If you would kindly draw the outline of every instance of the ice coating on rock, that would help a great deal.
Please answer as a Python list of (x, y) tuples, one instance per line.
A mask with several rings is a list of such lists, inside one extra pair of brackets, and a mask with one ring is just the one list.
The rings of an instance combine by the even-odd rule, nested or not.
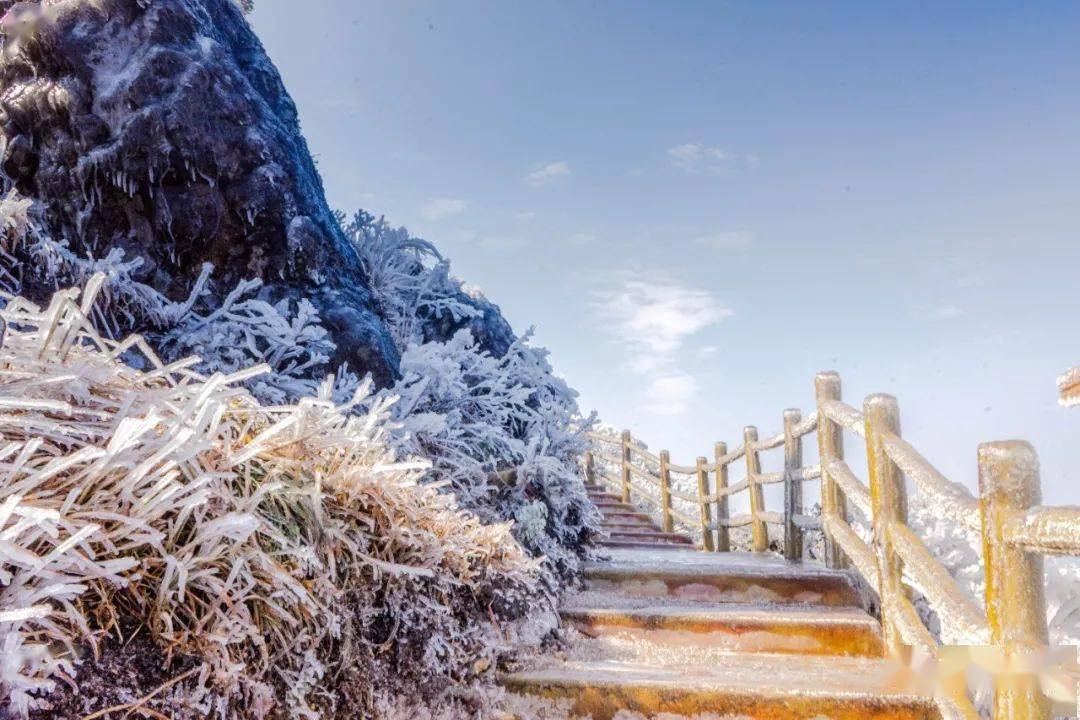
[[(159, 2), (60, 0), (47, 3), (1, 1), (0, 10), (34, 14), (32, 26), (5, 25), (4, 58), (0, 65), (0, 124), (4, 148), (3, 171), (21, 194), (40, 202), (47, 233), (79, 256), (98, 256), (118, 247), (129, 260), (139, 259), (135, 279), (175, 299), (186, 296), (206, 260), (216, 268), (209, 292), (224, 295), (244, 279), (262, 279), (261, 299), (274, 303), (285, 297), (311, 299), (338, 349), (334, 364), (347, 361), (354, 371), (371, 371), (379, 384), (388, 384), (396, 373), (397, 353), (376, 310), (359, 260), (325, 201), (322, 184), (299, 128), (297, 111), (278, 74), (236, 4), (230, 0), (182, 0)], [(36, 295), (29, 276), (24, 292)]]

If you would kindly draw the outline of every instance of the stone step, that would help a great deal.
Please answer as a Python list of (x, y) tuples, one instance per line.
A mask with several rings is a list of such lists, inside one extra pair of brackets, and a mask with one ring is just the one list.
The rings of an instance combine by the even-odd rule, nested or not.
[(603, 512), (604, 518), (611, 521), (642, 520), (648, 522), (652, 521), (650, 516), (639, 511), (633, 510), (611, 510), (613, 511)]
[(733, 605), (698, 607), (674, 606), (632, 607), (565, 607), (561, 613), (564, 620), (593, 637), (614, 634), (638, 635), (656, 645), (668, 644), (680, 647), (716, 648), (728, 651), (784, 653), (790, 654), (882, 657), (883, 651), (879, 622), (863, 611), (855, 608), (807, 607), (799, 606), (765, 609), (757, 605)]
[(667, 541), (648, 541), (618, 540), (613, 539), (609, 540), (600, 540), (598, 544), (603, 548), (620, 549), (660, 550), (664, 551), (673, 550), (684, 550), (688, 548), (686, 544)]
[(600, 501), (594, 503), (599, 510), (604, 514), (611, 512), (640, 512), (636, 507), (630, 504), (619, 501)]
[(690, 549), (672, 550), (669, 546), (651, 554), (647, 550), (612, 547), (609, 551), (610, 561), (587, 563), (583, 573), (587, 589), (619, 593), (633, 597), (671, 597), (689, 600), (719, 602), (754, 602), (810, 604), (832, 606), (860, 606), (860, 599), (847, 573), (809, 564), (790, 564), (772, 555), (749, 553), (706, 553)]
[(609, 537), (613, 540), (636, 541), (647, 541), (658, 540), (692, 545), (693, 541), (688, 537), (684, 535), (676, 533), (666, 533), (658, 530), (648, 529), (628, 529), (616, 530), (612, 529), (608, 531)]
[(659, 525), (651, 519), (644, 519), (640, 517), (633, 517), (629, 518), (617, 518), (613, 519), (605, 518), (601, 522), (606, 526), (622, 526), (639, 527), (646, 526), (659, 528)]
[(600, 495), (596, 494), (592, 494), (588, 497), (596, 504), (603, 504), (622, 503), (626, 502), (620, 496), (612, 494), (606, 494)]
[(504, 676), (502, 682), (509, 692), (569, 703), (569, 717), (591, 717), (595, 720), (610, 720), (621, 711), (637, 712), (649, 718), (661, 713), (692, 716), (753, 718), (763, 720), (801, 720), (823, 717), (833, 720), (940, 720), (938, 709), (929, 695), (902, 687), (905, 669), (884, 659), (737, 653), (709, 663), (707, 667), (668, 667), (612, 661), (575, 661)]
[(649, 532), (658, 533), (663, 532), (659, 526), (652, 524), (647, 524), (642, 522), (637, 524), (627, 523), (619, 523), (613, 524), (603, 523), (601, 526), (604, 531), (608, 533), (643, 532)]

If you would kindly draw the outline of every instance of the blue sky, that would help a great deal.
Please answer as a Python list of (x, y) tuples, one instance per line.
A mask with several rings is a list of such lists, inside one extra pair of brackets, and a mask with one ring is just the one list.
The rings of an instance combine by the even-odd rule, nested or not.
[(905, 435), (953, 479), (973, 485), (977, 442), (1015, 437), (1031, 439), (1041, 456), (1048, 500), (1079, 503), (1080, 413), (1056, 406), (1055, 376), (1080, 361), (1080, 55), (1080, 3), (1009, 3), (373, 2), (257, 0), (253, 23), (295, 99), (333, 207), (374, 211), (436, 243), (453, 261), (455, 273), (486, 290), (520, 332), (533, 324), (558, 370), (582, 393), (581, 404), (688, 463), (719, 438), (736, 444), (745, 423), (773, 433), (786, 406), (811, 407), (813, 373), (836, 368), (853, 405), (871, 391), (891, 392), (900, 398)]

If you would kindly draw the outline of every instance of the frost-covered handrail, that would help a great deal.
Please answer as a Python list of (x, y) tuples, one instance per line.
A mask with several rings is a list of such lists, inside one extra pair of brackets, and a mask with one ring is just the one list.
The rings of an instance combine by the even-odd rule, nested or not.
[(1030, 551), (1053, 555), (1080, 555), (1080, 507), (1051, 507), (1037, 506), (1029, 509), (1026, 513), (1010, 516), (1005, 522), (1003, 530), (1005, 538), (1010, 544), (1016, 545)]
[(923, 594), (945, 622), (954, 626), (959, 626), (959, 633), (953, 627), (950, 634), (961, 634), (968, 644), (986, 644), (989, 636), (989, 630), (984, 611), (960, 588), (956, 581), (932, 554), (920, 538), (905, 525), (893, 522), (887, 529), (895, 550), (903, 560), (905, 573)]
[(714, 503), (727, 498), (728, 496), (733, 495), (748, 489), (751, 485), (747, 478), (734, 485), (723, 488), (712, 494), (708, 495), (702, 496), (701, 500), (707, 503)]
[(647, 469), (641, 468), (632, 464), (628, 467), (631, 473), (639, 477), (652, 483), (659, 483), (659, 478)]
[(596, 458), (604, 461), (614, 465), (621, 465), (622, 461), (620, 458), (616, 458), (607, 454), (599, 452), (594, 452), (593, 455)]
[[(724, 443), (715, 444), (712, 463), (701, 456), (694, 465), (672, 464), (666, 450), (658, 455), (659, 474), (645, 473), (661, 489), (659, 505), (667, 531), (675, 523), (700, 530), (705, 549), (730, 550), (730, 529), (750, 527), (753, 549), (764, 552), (769, 546), (769, 531), (782, 526), (785, 558), (802, 559), (802, 533), (820, 528), (825, 536), (825, 562), (831, 568), (851, 567), (878, 596), (885, 645), (891, 653), (901, 653), (905, 644), (919, 647), (932, 655), (938, 653), (938, 642), (925, 625), (910, 597), (916, 589), (939, 617), (941, 638), (949, 642), (991, 644), (1007, 650), (1047, 645), (1042, 566), (1036, 555), (1080, 555), (1080, 507), (1047, 507), (1040, 505), (1038, 460), (1031, 445), (1017, 441), (983, 444), (979, 449), (979, 497), (944, 476), (901, 435), (897, 400), (887, 395), (870, 395), (860, 410), (842, 402), (840, 379), (835, 373), (820, 373), (815, 379), (816, 412), (804, 419), (797, 410), (784, 411), (783, 431), (759, 440), (756, 427), (745, 427), (741, 445), (730, 453)], [(907, 524), (907, 480), (917, 492), (930, 498), (934, 513), (982, 536), (986, 580), (985, 607), (968, 595), (918, 534)], [(1017, 707), (1036, 718), (1038, 694), (1013, 679), (996, 687), (994, 720), (1011, 720)], [(857, 477), (845, 460), (844, 439), (846, 431), (865, 441), (867, 483)], [(822, 517), (808, 517), (801, 508), (803, 483), (820, 478)], [(944, 688), (955, 711), (948, 717), (976, 718), (975, 710), (961, 688)], [(629, 468), (631, 436), (625, 431), (621, 440), (622, 454), (624, 498), (629, 499), (629, 477), (645, 471)], [(816, 429), (819, 460), (814, 466), (802, 463), (802, 438)], [(781, 483), (784, 489), (783, 510), (766, 509), (763, 487)], [(783, 470), (762, 472), (761, 453), (783, 447)], [(730, 516), (728, 498), (746, 491), (749, 497), (750, 513)], [(697, 493), (671, 487), (671, 473), (696, 476)], [(671, 508), (673, 499), (698, 505), (699, 520)], [(745, 465), (745, 479), (730, 485), (727, 475), (733, 464)], [(857, 510), (870, 527), (853, 528), (848, 509)]]
[(819, 402), (819, 411), (823, 413), (831, 420), (860, 437), (865, 437), (865, 426), (862, 412), (838, 400), (824, 400)]
[(827, 516), (823, 518), (823, 523), (826, 533), (840, 546), (844, 553), (851, 561), (860, 575), (864, 578), (871, 587), (877, 587), (879, 582), (876, 564), (872, 553), (868, 545), (862, 541), (848, 523), (834, 516)]
[(833, 481), (838, 485), (843, 492), (847, 500), (853, 502), (864, 515), (869, 518), (872, 514), (871, 501), (869, 490), (854, 474), (843, 460), (832, 460), (828, 466), (828, 473)]
[(761, 452), (777, 448), (783, 446), (785, 437), (782, 431), (774, 435), (759, 441), (753, 443), (749, 446), (752, 452)]
[(668, 490), (672, 497), (688, 502), (695, 503), (695, 504), (699, 502), (699, 496), (695, 494), (692, 494), (679, 491), (673, 488)]
[(769, 524), (778, 525), (784, 525), (784, 517), (781, 513), (773, 511), (759, 511), (754, 514), (761, 521)]
[(753, 522), (753, 518), (748, 514), (741, 514), (739, 515), (733, 516), (726, 520), (720, 522), (720, 526), (726, 528), (735, 528), (748, 526)]
[(949, 480), (943, 475), (911, 445), (900, 437), (890, 433), (883, 433), (882, 440), (885, 451), (889, 456), (918, 487), (922, 491), (930, 494), (943, 502), (939, 505), (940, 509), (952, 519), (977, 532), (981, 529), (979, 514), (979, 503), (964, 486)]
[[(802, 439), (818, 429), (820, 413), (816, 411), (803, 418), (798, 411), (790, 410), (784, 413), (784, 426), (781, 431), (763, 440), (758, 440), (755, 429), (737, 448), (729, 452), (725, 443), (716, 443), (712, 461), (700, 456), (693, 465), (673, 463), (666, 450), (654, 455), (644, 450), (644, 444), (636, 441), (628, 431), (623, 431), (617, 441), (610, 435), (591, 433), (587, 436), (597, 442), (586, 458), (587, 469), (598, 459), (619, 469), (621, 477), (616, 478), (624, 502), (632, 502), (632, 491), (640, 489), (630, 482), (631, 477), (638, 477), (659, 488), (661, 521), (665, 531), (672, 532), (676, 522), (700, 533), (705, 550), (730, 550), (729, 528), (742, 526), (730, 524), (729, 498), (744, 491), (749, 492), (751, 511), (748, 516), (753, 527), (753, 549), (763, 551), (769, 546), (766, 526), (776, 517), (766, 514), (762, 489), (765, 485), (782, 484), (785, 489), (785, 505), (780, 515), (785, 537), (785, 555), (792, 561), (802, 556), (802, 532), (820, 529), (821, 524), (802, 513), (802, 483), (820, 479), (823, 473), (819, 464), (804, 467), (802, 463)], [(784, 470), (775, 472), (762, 473), (759, 454), (778, 448), (784, 448)], [(730, 486), (727, 477), (730, 467), (739, 460), (746, 464), (746, 479)], [(674, 487), (671, 478), (672, 474), (697, 478), (697, 492)], [(696, 521), (672, 508), (675, 501), (697, 505), (700, 518)], [(643, 468), (634, 462), (642, 459), (653, 462), (658, 468)], [(608, 453), (605, 447), (618, 446), (621, 457), (617, 458)]]
[(716, 458), (715, 462), (707, 467), (708, 471), (712, 472), (737, 460), (741, 459), (745, 453), (745, 446), (740, 446), (733, 451), (724, 454)]
[(660, 460), (658, 456), (654, 455), (643, 449), (632, 444), (629, 448), (630, 452), (643, 459), (659, 464)]

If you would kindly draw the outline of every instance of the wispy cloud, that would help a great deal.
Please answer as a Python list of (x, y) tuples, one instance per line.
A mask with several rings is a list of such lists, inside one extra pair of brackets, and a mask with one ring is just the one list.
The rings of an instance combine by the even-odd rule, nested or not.
[(685, 143), (680, 145), (669, 148), (667, 153), (669, 160), (674, 167), (689, 172), (702, 172), (715, 173), (733, 165), (749, 167), (755, 167), (761, 163), (756, 155), (734, 153), (718, 147), (709, 146), (703, 143)]
[(953, 319), (966, 315), (965, 311), (961, 308), (952, 304), (946, 304), (924, 309), (923, 316), (928, 320), (934, 322)]
[(713, 233), (695, 238), (694, 242), (698, 244), (712, 249), (725, 251), (744, 250), (756, 244), (757, 238), (753, 232), (747, 231), (727, 231)]
[(467, 200), (458, 198), (437, 197), (431, 199), (420, 207), (420, 214), (425, 218), (431, 220), (437, 220), (462, 213), (467, 209), (469, 204)]
[(710, 292), (685, 286), (672, 279), (647, 277), (634, 273), (622, 273), (613, 277), (606, 287), (594, 291), (592, 307), (603, 327), (628, 350), (627, 368), (646, 377), (645, 403), (647, 408), (659, 414), (679, 414), (685, 410), (697, 387), (696, 379), (680, 367), (679, 360), (688, 341), (702, 331), (732, 316), (733, 311), (719, 304)]
[(537, 216), (537, 212), (529, 210), (515, 212), (514, 216), (516, 220), (524, 222), (528, 222), (534, 220)]
[(555, 161), (539, 167), (525, 176), (524, 180), (526, 183), (535, 187), (550, 185), (571, 175), (571, 169), (569, 164), (565, 161)]
[(699, 389), (699, 385), (695, 377), (688, 374), (655, 376), (649, 383), (646, 389), (644, 409), (652, 414), (664, 416), (673, 416), (685, 414), (688, 410)]
[(571, 245), (578, 246), (589, 245), (595, 242), (597, 238), (594, 234), (586, 232), (579, 232), (570, 234), (566, 238), (566, 242)]
[(450, 236), (459, 243), (476, 245), (484, 249), (501, 251), (521, 248), (529, 244), (527, 240), (519, 236), (499, 234), (483, 234), (471, 229), (457, 231)]

